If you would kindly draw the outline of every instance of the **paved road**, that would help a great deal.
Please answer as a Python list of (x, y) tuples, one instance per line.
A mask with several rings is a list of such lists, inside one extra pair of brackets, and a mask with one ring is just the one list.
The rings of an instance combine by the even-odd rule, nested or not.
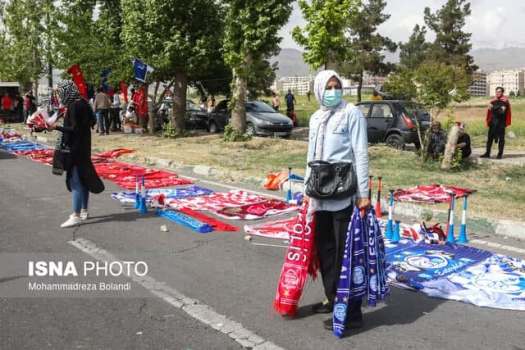
[[(321, 327), (326, 316), (310, 314), (308, 306), (321, 299), (322, 293), (320, 282), (309, 282), (298, 318), (291, 320), (283, 319), (272, 311), (271, 304), (284, 252), (283, 247), (257, 246), (244, 240), (242, 233), (213, 233), (206, 235), (196, 234), (152, 215), (142, 216), (123, 208), (109, 197), (109, 193), (118, 189), (108, 181), (106, 193), (92, 197), (91, 218), (88, 223), (75, 229), (58, 229), (59, 225), (70, 212), (70, 200), (62, 178), (51, 175), (49, 167), (23, 159), (10, 157), (0, 151), (0, 349), (238, 349), (242, 346), (230, 337), (204, 324), (219, 313), (260, 337), (258, 342), (290, 349), (503, 349), (515, 350), (525, 349), (525, 313), (481, 308), (461, 303), (429, 298), (417, 293), (394, 289), (386, 305), (365, 311), (365, 328), (341, 340), (336, 339)], [(147, 283), (132, 282), (134, 295), (59, 298), (55, 297), (24, 297), (23, 293), (16, 295), (16, 290), (30, 279), (5, 262), (5, 257), (40, 256), (71, 257), (75, 261), (92, 260), (97, 256), (110, 254), (121, 259), (146, 260), (150, 269), (148, 276), (172, 292), (152, 294), (145, 289)], [(96, 246), (85, 254), (70, 243), (73, 239)], [(206, 318), (191, 308), (194, 302), (209, 311)], [(181, 308), (172, 295), (182, 295), (191, 299)], [(504, 244), (525, 248), (525, 243), (507, 240)], [(161, 232), (159, 226), (168, 224), (169, 232)]]

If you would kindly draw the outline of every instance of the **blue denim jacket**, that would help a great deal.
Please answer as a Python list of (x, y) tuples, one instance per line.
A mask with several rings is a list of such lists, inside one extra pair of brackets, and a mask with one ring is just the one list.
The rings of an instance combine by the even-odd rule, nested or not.
[[(322, 160), (330, 162), (338, 162), (345, 161), (352, 162), (357, 178), (358, 189), (356, 195), (357, 198), (366, 198), (368, 195), (368, 151), (367, 122), (361, 111), (353, 105), (343, 103), (328, 120), (324, 142), (324, 147)], [(307, 162), (314, 160), (314, 156), (316, 144), (321, 118), (324, 111), (319, 110), (313, 114), (310, 120), (308, 152)], [(318, 200), (312, 199), (313, 208), (317, 211), (338, 211), (344, 209), (350, 205), (355, 198), (349, 196), (349, 198), (333, 200)], [(310, 168), (307, 166), (305, 181), (306, 182), (310, 174)]]

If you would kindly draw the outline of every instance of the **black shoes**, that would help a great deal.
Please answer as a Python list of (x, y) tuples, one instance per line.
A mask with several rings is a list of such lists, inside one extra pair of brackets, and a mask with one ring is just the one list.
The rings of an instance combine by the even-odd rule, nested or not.
[(490, 154), (486, 153), (484, 153), (484, 154), (479, 157), (481, 158), (490, 158)]
[(503, 157), (503, 155), (502, 154), (498, 154), (497, 157), (497, 159), (502, 159)]
[(312, 312), (315, 313), (320, 313), (324, 314), (325, 313), (331, 313), (333, 310), (333, 304), (331, 303), (326, 299), (324, 301), (313, 305), (312, 308)]

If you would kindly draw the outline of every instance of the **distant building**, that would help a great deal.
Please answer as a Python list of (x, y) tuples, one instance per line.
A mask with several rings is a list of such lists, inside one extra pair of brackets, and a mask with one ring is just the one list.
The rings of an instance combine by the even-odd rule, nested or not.
[(292, 77), (283, 77), (273, 83), (272, 89), (277, 92), (286, 93), (290, 89), (294, 94), (299, 95), (306, 95), (308, 91), (313, 91), (313, 76), (296, 76)]
[(486, 96), (489, 94), (487, 80), (487, 74), (481, 71), (477, 71), (479, 72), (474, 72), (472, 75), (472, 82), (468, 90), (469, 94), (472, 96)]
[(495, 93), (495, 89), (500, 86), (505, 89), (505, 94), (508, 95), (512, 93), (517, 94), (523, 96), (525, 91), (525, 74), (524, 70), (502, 70), (493, 72), (488, 75), (488, 82), (489, 94), (492, 95)]

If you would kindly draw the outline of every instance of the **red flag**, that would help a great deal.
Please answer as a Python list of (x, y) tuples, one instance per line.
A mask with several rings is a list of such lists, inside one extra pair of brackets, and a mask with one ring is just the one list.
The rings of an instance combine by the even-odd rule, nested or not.
[(88, 98), (87, 85), (83, 76), (83, 74), (80, 68), (79, 64), (73, 64), (67, 71), (72, 77), (72, 79), (77, 86), (81, 95), (82, 96), (86, 99)]
[(128, 86), (124, 81), (120, 81), (119, 84), (120, 91), (122, 92), (124, 99), (124, 100), (127, 105), (128, 101)]

